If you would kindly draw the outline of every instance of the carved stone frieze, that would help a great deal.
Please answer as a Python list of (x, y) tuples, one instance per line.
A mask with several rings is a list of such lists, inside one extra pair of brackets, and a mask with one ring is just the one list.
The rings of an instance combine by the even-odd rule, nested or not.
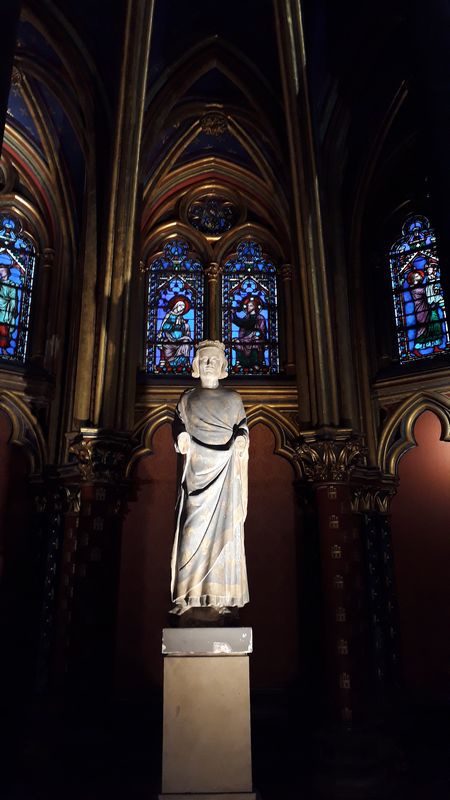
[(308, 440), (304, 437), (300, 437), (295, 448), (295, 456), (306, 479), (313, 482), (337, 482), (347, 480), (352, 469), (358, 466), (364, 466), (366, 462), (366, 448), (361, 437), (356, 435), (340, 435), (337, 430), (335, 436), (329, 433), (318, 433), (315, 438), (308, 436)]

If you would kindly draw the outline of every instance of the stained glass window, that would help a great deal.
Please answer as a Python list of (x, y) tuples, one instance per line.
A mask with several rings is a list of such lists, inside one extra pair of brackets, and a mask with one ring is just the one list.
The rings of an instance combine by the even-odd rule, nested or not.
[(20, 220), (9, 214), (0, 214), (0, 358), (19, 363), (25, 360), (28, 335), (31, 299), (36, 256), (35, 248), (32, 242), (22, 231), (22, 226)]
[(223, 340), (225, 344), (230, 374), (241, 375), (265, 375), (279, 372), (276, 269), (275, 264), (263, 253), (260, 245), (254, 240), (242, 240), (238, 246), (236, 253), (225, 262), (222, 280), (222, 318)]
[(203, 336), (203, 274), (202, 265), (194, 253), (190, 252), (188, 242), (177, 236), (166, 243), (162, 254), (154, 259), (149, 269), (147, 332), (147, 372), (155, 374), (190, 374), (195, 345)]
[(440, 268), (437, 255), (435, 235), (427, 217), (416, 215), (407, 218), (402, 227), (402, 236), (395, 242), (390, 251), (390, 263), (398, 341), (400, 359), (402, 363), (419, 360), (424, 357), (433, 356), (450, 350), (446, 312), (440, 279)]

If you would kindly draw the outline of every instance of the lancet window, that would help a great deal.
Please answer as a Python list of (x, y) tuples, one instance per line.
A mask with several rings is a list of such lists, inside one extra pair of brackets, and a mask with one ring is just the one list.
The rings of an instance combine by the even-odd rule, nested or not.
[(178, 236), (171, 239), (164, 245), (163, 252), (157, 255), (150, 264), (148, 288), (147, 347), (146, 359), (148, 372), (154, 374), (180, 375), (190, 374), (195, 345), (203, 337), (203, 266), (184, 238)]
[(222, 331), (231, 375), (267, 375), (277, 373), (279, 368), (276, 267), (272, 260), (263, 253), (261, 245), (254, 240), (246, 239), (238, 244), (236, 252), (228, 257), (224, 265), (222, 280)]
[(10, 213), (1, 213), (0, 218), (0, 359), (12, 362), (21, 363), (25, 361), (29, 331), (30, 312), (36, 259), (36, 249), (31, 239), (23, 231), (21, 221)]
[(446, 308), (441, 283), (440, 265), (437, 254), (435, 234), (427, 218), (420, 215), (408, 216), (403, 225), (401, 237), (395, 242), (390, 251), (390, 265), (398, 343), (400, 362), (407, 363), (450, 351)]
[[(225, 344), (230, 376), (267, 376), (279, 372), (277, 300), (277, 271), (273, 260), (263, 252), (261, 245), (252, 238), (241, 239), (234, 251), (226, 256), (220, 270), (214, 262), (214, 270), (203, 264), (186, 239), (178, 235), (169, 239), (150, 262), (147, 295), (146, 365), (148, 374), (181, 376), (190, 374), (196, 344), (203, 338), (222, 338)], [(216, 280), (221, 271), (222, 281)]]

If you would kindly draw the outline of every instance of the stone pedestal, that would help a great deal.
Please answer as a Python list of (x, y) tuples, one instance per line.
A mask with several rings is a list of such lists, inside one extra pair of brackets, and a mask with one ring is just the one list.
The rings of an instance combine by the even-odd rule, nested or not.
[(252, 791), (249, 677), (249, 654), (252, 650), (252, 630), (248, 628), (222, 628), (207, 628), (164, 629), (162, 649), (164, 657), (164, 706), (162, 792), (159, 800), (180, 800), (184, 798), (208, 800), (255, 800), (256, 796)]

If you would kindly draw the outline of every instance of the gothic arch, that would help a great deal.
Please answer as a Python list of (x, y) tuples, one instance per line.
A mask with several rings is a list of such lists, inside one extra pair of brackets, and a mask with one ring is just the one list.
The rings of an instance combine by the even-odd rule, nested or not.
[(143, 147), (145, 152), (153, 137), (158, 137), (161, 129), (175, 106), (195, 82), (213, 69), (218, 70), (246, 96), (249, 106), (255, 110), (260, 120), (264, 120), (266, 130), (270, 128), (264, 109), (268, 103), (276, 102), (264, 77), (245, 56), (228, 43), (213, 37), (207, 39), (187, 52), (184, 56), (159, 78), (154, 87), (150, 99), (143, 139)]
[(378, 464), (384, 473), (397, 476), (399, 460), (410, 449), (416, 445), (414, 434), (414, 426), (417, 419), (424, 411), (432, 411), (439, 419), (441, 423), (441, 441), (450, 441), (450, 399), (437, 393), (427, 392), (418, 392), (413, 397), (408, 399), (399, 406), (386, 424), (380, 438), (380, 442), (378, 450)]
[(47, 461), (47, 450), (43, 434), (39, 424), (34, 416), (26, 405), (15, 393), (5, 390), (0, 392), (0, 409), (7, 417), (11, 424), (11, 434), (9, 443), (21, 447), (26, 454), (30, 475), (41, 475)]
[(222, 236), (215, 249), (214, 255), (216, 260), (220, 263), (224, 257), (234, 250), (239, 240), (250, 237), (255, 238), (269, 254), (280, 261), (286, 258), (285, 254), (281, 245), (277, 238), (266, 228), (258, 224), (248, 222), (234, 228)]
[(125, 471), (128, 478), (130, 477), (133, 468), (138, 461), (142, 458), (153, 453), (152, 444), (153, 437), (158, 428), (165, 423), (172, 423), (175, 416), (175, 408), (173, 404), (166, 403), (155, 408), (150, 409), (137, 423), (132, 433), (132, 437), (137, 443), (131, 455)]
[(256, 404), (247, 409), (247, 419), (250, 431), (253, 426), (261, 423), (269, 428), (275, 437), (275, 443), (274, 454), (278, 455), (289, 461), (297, 477), (301, 476), (299, 468), (298, 461), (295, 457), (294, 443), (299, 434), (299, 432), (295, 425), (277, 410), (268, 408), (262, 404)]
[(187, 240), (197, 252), (202, 262), (206, 265), (210, 263), (213, 259), (213, 254), (212, 249), (205, 236), (193, 228), (178, 220), (176, 220), (162, 225), (153, 230), (144, 241), (142, 251), (142, 258), (145, 264), (155, 253), (161, 250), (163, 245), (168, 239), (178, 235)]

